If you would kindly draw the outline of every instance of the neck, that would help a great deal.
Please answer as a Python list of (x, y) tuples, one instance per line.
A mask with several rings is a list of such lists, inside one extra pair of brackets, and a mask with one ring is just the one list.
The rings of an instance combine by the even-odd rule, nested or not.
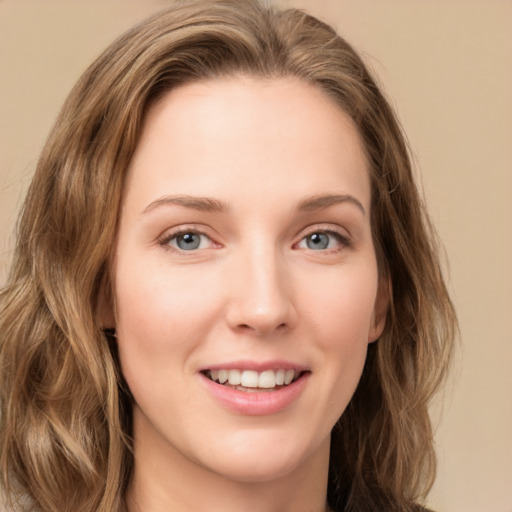
[(137, 438), (137, 428), (135, 428), (135, 437), (134, 450), (135, 465), (132, 480), (127, 491), (127, 504), (128, 512), (187, 512), (194, 510), (213, 512), (262, 512), (324, 512), (328, 510), (326, 504), (329, 452), (329, 439), (312, 455), (292, 470), (268, 480), (260, 478), (257, 482), (221, 474), (190, 460), (167, 444), (158, 446), (158, 439)]

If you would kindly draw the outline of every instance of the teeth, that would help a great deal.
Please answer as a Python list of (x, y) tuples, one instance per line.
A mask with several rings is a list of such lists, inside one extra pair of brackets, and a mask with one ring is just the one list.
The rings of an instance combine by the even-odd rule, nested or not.
[(271, 389), (276, 387), (291, 384), (298, 376), (300, 373), (292, 369), (287, 369), (267, 370), (260, 372), (249, 370), (229, 369), (231, 370), (222, 369), (218, 370), (212, 370), (207, 373), (211, 380), (224, 384), (227, 383), (237, 389), (255, 391), (259, 388), (266, 389)]
[[(224, 384), (228, 379), (228, 371), (226, 370), (219, 370), (218, 373), (218, 379), (221, 384)], [(213, 378), (213, 371), (212, 373), (212, 380), (217, 380)]]
[[(263, 388), (274, 388), (276, 385), (276, 376), (274, 371), (272, 370), (268, 370), (260, 373), (258, 380), (258, 387)], [(294, 373), (293, 369), (292, 372)]]
[(241, 377), (241, 385), (245, 387), (249, 387), (253, 388), (258, 387), (258, 373), (259, 372), (246, 370), (242, 372)]
[(285, 373), (284, 380), (284, 384), (287, 385), (291, 383), (295, 375), (295, 374), (294, 370), (287, 370)]
[(241, 383), (241, 371), (239, 370), (229, 370), (228, 373), (228, 381), (230, 385), (234, 385), (234, 386), (242, 384)]

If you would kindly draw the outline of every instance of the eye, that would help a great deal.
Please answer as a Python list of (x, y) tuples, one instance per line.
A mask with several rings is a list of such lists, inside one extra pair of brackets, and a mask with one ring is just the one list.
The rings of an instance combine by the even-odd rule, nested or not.
[(164, 246), (168, 246), (177, 250), (186, 252), (193, 251), (200, 249), (204, 249), (212, 245), (211, 239), (203, 233), (192, 230), (187, 230), (171, 234), (160, 241), (160, 244)]
[(322, 251), (336, 249), (348, 245), (348, 239), (337, 232), (331, 231), (317, 231), (307, 235), (298, 243), (297, 247), (303, 249), (307, 249), (315, 251)]

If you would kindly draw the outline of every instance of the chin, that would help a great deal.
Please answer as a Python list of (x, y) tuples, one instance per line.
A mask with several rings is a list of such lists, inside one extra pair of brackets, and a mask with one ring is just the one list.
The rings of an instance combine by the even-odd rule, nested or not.
[(233, 460), (232, 463), (226, 462), (219, 466), (208, 469), (232, 481), (243, 483), (264, 483), (278, 480), (295, 472), (301, 463), (296, 457), (293, 459), (284, 459), (280, 456), (270, 459), (253, 461), (255, 460)]
[(301, 436), (298, 436), (295, 444), (278, 439), (254, 439), (236, 440), (228, 447), (219, 448), (219, 451), (227, 455), (227, 457), (214, 456), (214, 461), (209, 461), (209, 470), (237, 482), (248, 483), (262, 483), (277, 480), (299, 471), (301, 467), (309, 466), (314, 458), (321, 457), (323, 464), (328, 464), (329, 450), (329, 436), (323, 441), (309, 444), (305, 446), (299, 442)]

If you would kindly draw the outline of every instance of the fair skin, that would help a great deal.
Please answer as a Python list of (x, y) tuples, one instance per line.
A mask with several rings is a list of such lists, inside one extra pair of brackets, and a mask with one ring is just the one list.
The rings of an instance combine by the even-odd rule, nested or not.
[(194, 83), (168, 92), (149, 110), (127, 178), (114, 264), (117, 336), (122, 370), (134, 398), (134, 435), (135, 467), (127, 498), (130, 512), (190, 511), (225, 512), (325, 512), (330, 431), (352, 397), (363, 368), (368, 344), (381, 335), (387, 305), (381, 294), (370, 225), (370, 185), (365, 158), (357, 132), (349, 118), (321, 91), (296, 79), (258, 79), (237, 77)]

